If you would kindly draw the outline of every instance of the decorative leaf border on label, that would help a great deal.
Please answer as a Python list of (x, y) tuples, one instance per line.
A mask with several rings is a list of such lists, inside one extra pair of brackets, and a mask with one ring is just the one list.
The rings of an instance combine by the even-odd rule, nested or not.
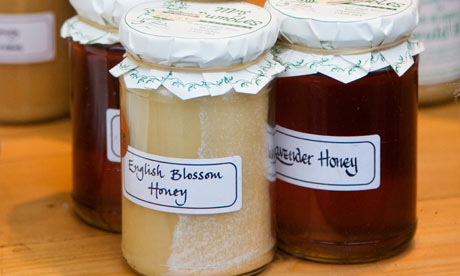
[(417, 55), (424, 50), (423, 46), (419, 41), (411, 40), (394, 48), (379, 52), (375, 52), (359, 55), (355, 55), (351, 59), (350, 56), (325, 56), (313, 54), (309, 54), (278, 46), (276, 46), (272, 49), (272, 53), (277, 61), (287, 69), (278, 76), (284, 77), (287, 76), (297, 76), (315, 74), (319, 72), (327, 74), (330, 77), (345, 83), (353, 81), (363, 77), (363, 71), (365, 76), (370, 72), (376, 71), (391, 66), (400, 77), (414, 64), (413, 56)]
[(119, 42), (119, 37), (118, 33), (114, 33), (106, 32), (88, 25), (83, 22), (79, 21), (78, 16), (74, 16), (66, 21), (61, 28), (60, 34), (62, 38), (70, 37), (73, 41), (78, 42), (85, 45), (100, 44), (109, 45), (114, 44)]
[[(150, 69), (141, 67), (127, 58), (110, 70), (111, 74), (117, 77), (121, 76), (130, 82), (127, 85), (128, 89), (146, 89), (150, 90), (155, 89), (162, 85), (172, 93), (183, 99), (188, 99), (203, 96), (203, 89), (209, 90), (208, 95), (221, 95), (222, 88), (233, 88), (236, 92), (254, 94), (258, 93), (268, 82), (274, 79), (276, 75), (284, 70), (284, 67), (274, 59), (273, 54), (269, 54), (257, 64), (238, 71), (216, 73), (222, 75), (221, 78), (209, 80), (204, 73), (185, 73), (183, 72), (179, 74), (172, 72)], [(196, 81), (187, 81), (181, 78), (185, 74), (191, 76), (195, 76)], [(180, 90), (180, 94), (174, 91), (176, 88)], [(168, 86), (173, 87), (175, 89), (168, 89)]]

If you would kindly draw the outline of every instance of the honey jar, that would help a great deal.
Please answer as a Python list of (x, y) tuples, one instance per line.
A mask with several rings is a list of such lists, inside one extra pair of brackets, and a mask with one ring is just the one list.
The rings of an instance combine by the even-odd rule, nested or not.
[(0, 80), (1, 84), (0, 91), (0, 123), (27, 123), (43, 121), (65, 116), (69, 111), (70, 92), (69, 77), (69, 66), (66, 43), (58, 38), (58, 27), (75, 12), (67, 1), (57, 0), (42, 0), (38, 1), (20, 0), (11, 1), (0, 0)]
[(118, 80), (110, 75), (108, 70), (123, 60), (124, 49), (119, 42), (118, 26), (123, 12), (136, 4), (144, 2), (146, 0), (115, 0), (105, 1), (101, 8), (100, 1), (92, 0), (70, 0), (78, 15), (67, 20), (61, 29), (61, 37), (67, 38), (71, 61), (71, 80), (72, 96), (71, 101), (73, 165), (72, 177), (73, 179), (72, 194), (74, 210), (83, 220), (92, 225), (106, 230), (119, 232), (121, 227), (120, 120), (120, 113), (119, 84)]
[(423, 49), (423, 45), (409, 38), (418, 20), (417, 2), (409, 0), (373, 1), (300, 1), (268, 0), (266, 7), (281, 20), (280, 40), (274, 50), (275, 58), (287, 68), (278, 78), (276, 84), (276, 126), (274, 130), (276, 166), (275, 203), (279, 248), (299, 257), (323, 262), (340, 263), (354, 263), (378, 260), (395, 254), (407, 247), (416, 229), (416, 158), (418, 63), (418, 55)]
[(268, 50), (274, 45), (278, 34), (278, 24), (265, 9), (244, 2), (158, 1), (140, 5), (127, 12), (120, 26), (121, 43), (127, 49), (128, 57), (110, 72), (120, 77), (121, 89), (123, 202), (122, 207), (122, 252), (129, 265), (142, 275), (233, 275), (257, 273), (273, 259), (275, 245), (272, 218), (270, 181), (267, 177), (271, 136), (267, 135), (267, 126), (274, 123), (269, 120), (271, 83), (277, 73), (283, 70)]

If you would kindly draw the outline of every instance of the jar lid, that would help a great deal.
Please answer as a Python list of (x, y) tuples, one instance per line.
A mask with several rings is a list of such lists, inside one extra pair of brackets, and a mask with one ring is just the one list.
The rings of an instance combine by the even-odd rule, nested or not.
[(126, 13), (120, 25), (120, 38), (121, 42), (129, 53), (144, 61), (165, 65), (172, 65), (178, 67), (196, 66), (201, 67), (228, 66), (253, 60), (272, 47), (276, 41), (279, 30), (278, 24), (267, 10), (254, 5), (242, 2), (208, 2), (173, 1), (159, 1), (142, 4), (133, 8)]
[[(268, 0), (265, 7), (281, 20), (280, 36), (287, 42), (277, 51), (277, 55), (283, 63), (291, 65), (284, 74), (290, 76), (312, 74), (320, 72), (345, 83), (358, 79), (375, 70), (390, 66), (401, 76), (411, 67), (414, 62), (412, 56), (418, 54), (423, 50), (423, 46), (414, 40), (407, 41), (418, 22), (418, 0), (313, 0), (309, 1), (299, 0)], [(302, 59), (305, 66), (298, 64)], [(289, 45), (299, 46), (298, 48)]]
[(309, 1), (299, 0), (267, 0), (266, 7), (281, 20), (281, 27), (280, 34), (291, 43), (299, 44), (315, 48), (332, 49), (356, 47), (373, 47), (391, 43), (403, 37), (408, 37), (418, 24), (418, 0), (313, 0)]
[(278, 23), (267, 10), (244, 2), (201, 2), (169, 0), (145, 3), (133, 8), (126, 13), (120, 24), (120, 40), (130, 56), (110, 71), (115, 76), (123, 75), (128, 88), (139, 89), (156, 89), (161, 85), (174, 94), (183, 99), (187, 99), (209, 95), (221, 95), (233, 89), (237, 92), (255, 94), (285, 68), (276, 62), (268, 51), (275, 44), (279, 30)]
[(152, 0), (70, 0), (71, 4), (77, 12), (78, 16), (73, 17), (65, 22), (61, 29), (61, 36), (64, 38), (70, 37), (75, 41), (79, 42), (82, 44), (112, 44), (119, 43), (118, 28), (121, 18), (125, 11), (134, 6)]

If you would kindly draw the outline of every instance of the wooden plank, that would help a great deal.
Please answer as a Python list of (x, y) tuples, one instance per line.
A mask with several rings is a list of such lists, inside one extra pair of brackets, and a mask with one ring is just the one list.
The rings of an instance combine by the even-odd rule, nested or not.
[(407, 276), (458, 276), (460, 273), (460, 253), (458, 249), (460, 246), (460, 198), (451, 198), (449, 199), (425, 200), (420, 202), (418, 210), (419, 224), (415, 239), (409, 250), (395, 257), (375, 263), (354, 265), (330, 265), (304, 261), (290, 257), (284, 254), (278, 254), (278, 258), (275, 262), (263, 275), (295, 276), (306, 275), (324, 276), (328, 275), (341, 276), (349, 276), (354, 275), (367, 276), (398, 276), (402, 275)]
[(13, 276), (38, 275), (56, 276), (65, 275), (134, 275), (126, 263), (122, 260), (120, 248), (120, 236), (116, 234), (107, 234), (102, 236), (73, 239), (43, 243), (36, 243), (18, 244), (4, 248), (3, 275)]
[(441, 198), (455, 196), (460, 196), (460, 103), (452, 103), (448, 105), (422, 109), (419, 113), (418, 164), (418, 186), (419, 188), (418, 199), (426, 199)]
[(67, 153), (49, 157), (39, 160), (35, 159), (22, 162), (10, 163), (0, 165), (1, 176), (0, 181), (0, 246), (44, 242), (52, 242), (72, 238), (72, 239), (105, 234), (105, 232), (90, 227), (81, 222), (72, 211), (70, 193), (70, 157)]
[[(457, 249), (460, 245), (460, 198), (449, 198), (451, 199), (425, 200), (420, 203), (419, 213), (420, 223), (412, 248), (406, 252), (396, 257), (376, 263), (357, 265), (328, 265), (304, 261), (290, 257), (284, 254), (278, 254), (276, 261), (261, 275), (332, 275), (342, 276), (355, 275), (377, 275), (436, 276), (457, 275), (460, 270), (460, 255)], [(93, 236), (89, 234), (78, 237), (56, 239), (55, 232), (60, 231), (66, 231), (66, 229), (52, 229), (47, 233), (42, 233), (42, 242), (30, 242), (11, 244), (3, 247), (3, 275), (115, 275), (133, 275), (123, 260), (120, 251), (120, 236), (100, 231), (99, 235)], [(79, 221), (69, 221), (66, 212), (55, 217), (55, 221), (67, 221), (73, 226), (78, 226)]]
[(56, 154), (65, 154), (69, 155), (71, 151), (70, 141), (71, 137), (70, 124), (70, 120), (60, 120), (49, 124), (21, 126), (14, 127), (10, 126), (0, 126), (0, 164), (21, 161), (36, 158), (42, 158)]
[[(124, 275), (134, 275), (123, 260), (120, 251), (120, 236), (95, 229), (81, 222), (73, 213), (70, 205), (71, 171), (70, 120), (62, 120), (48, 124), (14, 127), (0, 127), (0, 275)], [(419, 200), (418, 204), (419, 226), (411, 249), (396, 257), (376, 263), (357, 265), (328, 265), (304, 261), (279, 253), (275, 261), (262, 275), (284, 275), (288, 276), (305, 275), (333, 275), (342, 276), (355, 275), (398, 276), (438, 276), (460, 275), (460, 219), (460, 104), (453, 104), (421, 110), (419, 118)]]

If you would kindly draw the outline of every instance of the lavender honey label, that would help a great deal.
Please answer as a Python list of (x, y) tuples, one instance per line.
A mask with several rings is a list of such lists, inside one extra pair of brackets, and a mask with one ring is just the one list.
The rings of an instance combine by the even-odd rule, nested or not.
[(276, 175), (278, 179), (294, 185), (315, 189), (337, 191), (352, 191), (378, 189), (380, 185), (380, 136), (376, 135), (340, 137), (308, 134), (277, 126), (275, 136)]
[(164, 157), (143, 152), (128, 145), (127, 153), (123, 158), (123, 193), (126, 198), (134, 203), (149, 209), (165, 212), (183, 214), (216, 214), (240, 211), (242, 204), (242, 171), (241, 158), (237, 156), (209, 159), (185, 159)]

